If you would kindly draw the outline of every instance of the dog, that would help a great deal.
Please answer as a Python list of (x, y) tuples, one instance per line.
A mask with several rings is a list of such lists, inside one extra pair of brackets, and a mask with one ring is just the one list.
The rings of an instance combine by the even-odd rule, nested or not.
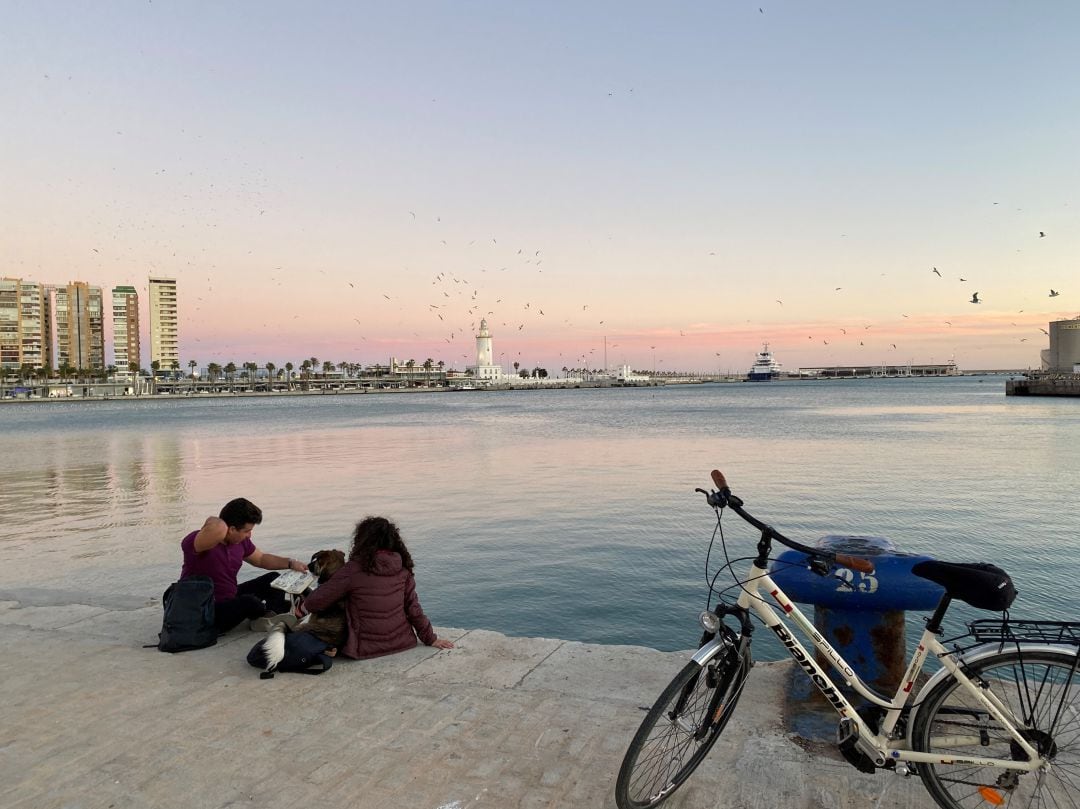
[[(336, 649), (345, 642), (348, 630), (346, 621), (344, 600), (340, 600), (321, 612), (311, 614), (293, 630), (299, 632), (308, 632)], [(332, 575), (346, 564), (345, 554), (339, 550), (321, 550), (313, 554), (309, 563), (309, 571), (317, 576), (319, 584), (325, 583)]]

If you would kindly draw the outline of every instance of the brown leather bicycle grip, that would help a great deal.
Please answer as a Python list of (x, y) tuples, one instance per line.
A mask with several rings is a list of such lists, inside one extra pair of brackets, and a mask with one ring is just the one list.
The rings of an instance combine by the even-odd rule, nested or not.
[(724, 489), (728, 487), (725, 477), (719, 470), (715, 469), (711, 471), (711, 477), (717, 489)]
[(835, 554), (835, 560), (837, 564), (860, 572), (869, 573), (874, 572), (875, 566), (870, 560), (863, 558), (850, 556), (845, 554)]

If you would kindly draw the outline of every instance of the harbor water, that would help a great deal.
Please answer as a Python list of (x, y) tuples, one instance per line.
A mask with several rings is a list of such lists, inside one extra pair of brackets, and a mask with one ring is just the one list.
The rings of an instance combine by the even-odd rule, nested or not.
[[(703, 565), (716, 517), (693, 488), (710, 486), (709, 470), (720, 468), (751, 511), (793, 538), (811, 542), (826, 534), (866, 534), (888, 537), (899, 549), (950, 561), (993, 561), (1011, 572), (1019, 592), (1014, 617), (1080, 619), (1077, 493), (1080, 483), (1080, 405), (1075, 399), (1007, 399), (1001, 376), (959, 378), (798, 381), (612, 389), (229, 398), (147, 397), (124, 401), (19, 403), (0, 407), (0, 588), (94, 589), (156, 597), (179, 572), (179, 539), (233, 497), (246, 496), (265, 510), (253, 540), (263, 549), (305, 558), (320, 548), (347, 548), (355, 521), (372, 513), (396, 520), (414, 555), (420, 600), (436, 624), (610, 644), (640, 644), (668, 651), (693, 646), (698, 635), (695, 620), (722, 552), (714, 547), (709, 574)], [(722, 521), (731, 558), (752, 554), (756, 537), (730, 513)]]

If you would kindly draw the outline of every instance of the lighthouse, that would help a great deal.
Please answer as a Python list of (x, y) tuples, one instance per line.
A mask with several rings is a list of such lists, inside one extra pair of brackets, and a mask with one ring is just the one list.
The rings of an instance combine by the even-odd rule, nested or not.
[(476, 365), (470, 369), (477, 380), (497, 381), (503, 376), (501, 367), (493, 363), (492, 337), (485, 319), (481, 319), (480, 329), (476, 337)]

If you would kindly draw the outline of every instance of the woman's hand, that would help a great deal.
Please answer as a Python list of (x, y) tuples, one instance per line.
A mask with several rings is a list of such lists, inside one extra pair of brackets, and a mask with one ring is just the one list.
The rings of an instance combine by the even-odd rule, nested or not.
[(450, 641), (445, 639), (437, 638), (432, 644), (433, 647), (441, 649), (449, 649), (454, 648), (454, 644)]

